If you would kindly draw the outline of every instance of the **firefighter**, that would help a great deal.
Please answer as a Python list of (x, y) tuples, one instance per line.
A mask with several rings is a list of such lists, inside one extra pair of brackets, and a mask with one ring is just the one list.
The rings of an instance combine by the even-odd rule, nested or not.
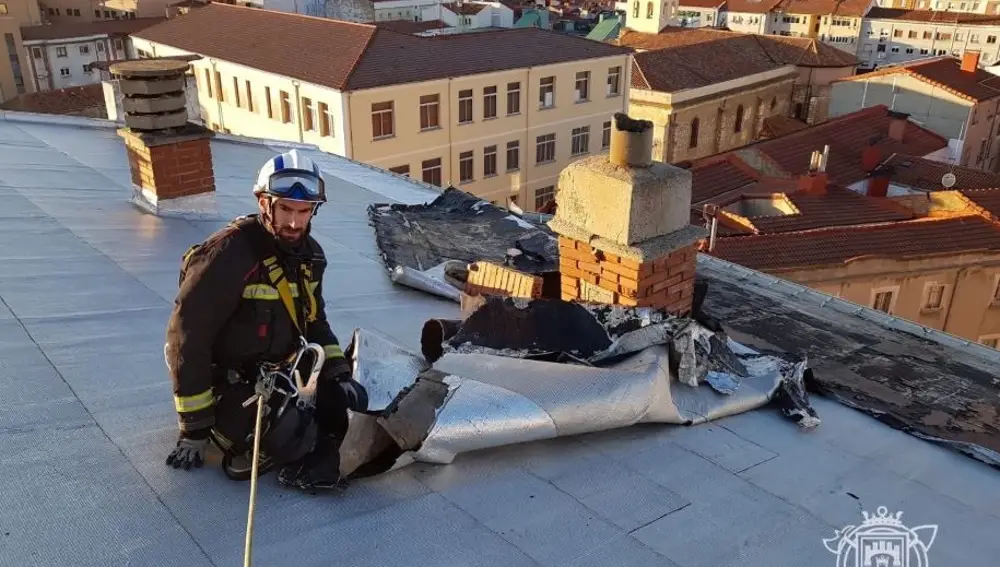
[[(179, 426), (179, 440), (165, 461), (172, 467), (186, 469), (202, 466), (210, 439), (231, 458), (223, 461), (230, 478), (247, 478), (251, 465), (254, 403), (245, 409), (242, 404), (253, 392), (253, 385), (261, 362), (279, 363), (291, 359), (300, 345), (300, 337), (323, 346), (325, 358), (316, 393), (315, 411), (308, 416), (313, 429), (296, 425), (294, 433), (277, 448), (262, 435), (262, 444), (269, 450), (258, 466), (263, 473), (280, 464), (279, 483), (306, 489), (341, 487), (338, 449), (348, 426), (347, 410), (366, 411), (368, 394), (352, 377), (352, 368), (326, 318), (323, 295), (326, 260), (322, 248), (310, 235), (310, 220), (326, 200), (324, 180), (317, 164), (295, 149), (268, 160), (260, 170), (253, 191), (258, 200), (258, 214), (242, 216), (188, 251), (182, 264), (179, 289), (166, 331), (165, 359), (172, 381)], [(309, 445), (292, 450), (289, 445)]]

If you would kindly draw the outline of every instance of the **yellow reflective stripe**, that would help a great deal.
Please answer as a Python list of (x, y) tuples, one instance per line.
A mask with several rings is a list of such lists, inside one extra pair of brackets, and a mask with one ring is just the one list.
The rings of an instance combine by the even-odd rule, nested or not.
[(341, 348), (338, 344), (332, 344), (323, 346), (326, 358), (327, 359), (340, 358), (344, 358), (345, 356)]
[(194, 412), (211, 407), (214, 401), (212, 389), (192, 396), (175, 396), (175, 407), (176, 411), (181, 413)]
[[(248, 299), (276, 300), (280, 299), (280, 295), (278, 291), (275, 287), (265, 284), (248, 284), (244, 289), (242, 297)], [(292, 297), (298, 297), (298, 286), (294, 283), (289, 283), (289, 291)], [(311, 291), (315, 291), (315, 284), (310, 283)]]

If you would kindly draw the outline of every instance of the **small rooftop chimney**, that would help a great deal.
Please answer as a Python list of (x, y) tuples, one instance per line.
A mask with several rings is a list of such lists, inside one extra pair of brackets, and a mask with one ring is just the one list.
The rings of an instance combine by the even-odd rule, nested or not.
[(185, 74), (189, 62), (165, 59), (144, 59), (113, 64), (109, 70), (117, 78), (124, 98), (122, 105), (125, 115), (125, 127), (118, 130), (118, 134), (125, 140), (133, 186), (132, 202), (143, 209), (161, 216), (215, 214), (214, 192), (215, 186), (210, 140), (214, 132), (188, 121), (185, 92)]
[(621, 112), (614, 115), (610, 153), (581, 159), (567, 166), (560, 174), (556, 215), (548, 224), (559, 235), (561, 295), (564, 300), (646, 307), (662, 310), (675, 315), (687, 315), (691, 313), (698, 241), (709, 235), (705, 228), (690, 224), (691, 171), (652, 160), (653, 123), (646, 120), (634, 120)]
[(861, 168), (867, 173), (872, 171), (882, 162), (882, 149), (870, 141), (869, 145), (863, 148), (861, 156)]
[(823, 152), (813, 151), (811, 155), (809, 169), (808, 173), (800, 177), (797, 190), (801, 193), (820, 196), (826, 194), (829, 180), (826, 170), (826, 166), (829, 155), (829, 146), (826, 145)]
[(961, 71), (970, 73), (974, 73), (978, 68), (980, 56), (980, 51), (969, 50), (964, 52), (961, 62)]
[(906, 127), (910, 114), (890, 110), (888, 113), (889, 118), (888, 137), (897, 142), (904, 142)]
[(866, 193), (869, 197), (882, 198), (887, 197), (892, 172), (890, 167), (882, 166), (878, 166), (869, 176), (867, 183)]

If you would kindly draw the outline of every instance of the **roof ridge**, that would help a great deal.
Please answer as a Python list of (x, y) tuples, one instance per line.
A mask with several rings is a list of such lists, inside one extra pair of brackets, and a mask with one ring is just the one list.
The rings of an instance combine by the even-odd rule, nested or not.
[(994, 226), (1000, 231), (1000, 223), (994, 223), (977, 213), (968, 213), (951, 216), (941, 217), (917, 217), (909, 219), (845, 225), (827, 226), (791, 231), (764, 233), (750, 236), (738, 237), (745, 238), (790, 237), (795, 235), (842, 232), (859, 232), (876, 230), (896, 226), (909, 226), (927, 223), (941, 223), (957, 221), (963, 221), (969, 219), (977, 219)]
[[(336, 19), (297, 13), (298, 12), (287, 12), (263, 8), (218, 2), (212, 2), (208, 3), (212, 6), (218, 6), (224, 9), (264, 12), (298, 18), (325, 22), (330, 25), (346, 25), (376, 29), (378, 27), (371, 23)], [(176, 19), (183, 18), (183, 14)]]

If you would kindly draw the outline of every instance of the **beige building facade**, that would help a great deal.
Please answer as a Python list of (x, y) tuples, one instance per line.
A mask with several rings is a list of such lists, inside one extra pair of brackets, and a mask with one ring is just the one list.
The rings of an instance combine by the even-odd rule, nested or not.
[(872, 69), (930, 57), (947, 55), (959, 57), (966, 51), (975, 50), (980, 52), (980, 65), (987, 66), (997, 64), (1000, 60), (1000, 18), (985, 18), (981, 16), (957, 14), (941, 14), (929, 11), (914, 11), (894, 9), (874, 8), (865, 20), (858, 55), (862, 67)]
[[(198, 105), (202, 122), (213, 130), (240, 135), (314, 144), (323, 150), (445, 187), (451, 185), (504, 205), (512, 200), (526, 210), (535, 210), (554, 198), (559, 172), (574, 160), (607, 148), (613, 113), (627, 111), (631, 54), (625, 50), (571, 37), (557, 38), (537, 29), (488, 33), (545, 34), (546, 41), (583, 42), (578, 46), (613, 56), (585, 57), (569, 61), (355, 89), (338, 89), (236, 63), (217, 57), (203, 57), (191, 63), (198, 87)], [(155, 57), (202, 54), (132, 36), (134, 47)], [(412, 38), (416, 41), (440, 42), (452, 39)]]
[(970, 253), (899, 260), (883, 259), (860, 259), (841, 266), (803, 270), (773, 272), (776, 276), (803, 284), (822, 292), (883, 311), (925, 326), (997, 348), (1000, 337), (1000, 253)]
[(0, 103), (12, 99), (19, 95), (34, 92), (28, 67), (28, 55), (23, 43), (20, 27), (38, 25), (44, 20), (36, 0), (0, 0)]

